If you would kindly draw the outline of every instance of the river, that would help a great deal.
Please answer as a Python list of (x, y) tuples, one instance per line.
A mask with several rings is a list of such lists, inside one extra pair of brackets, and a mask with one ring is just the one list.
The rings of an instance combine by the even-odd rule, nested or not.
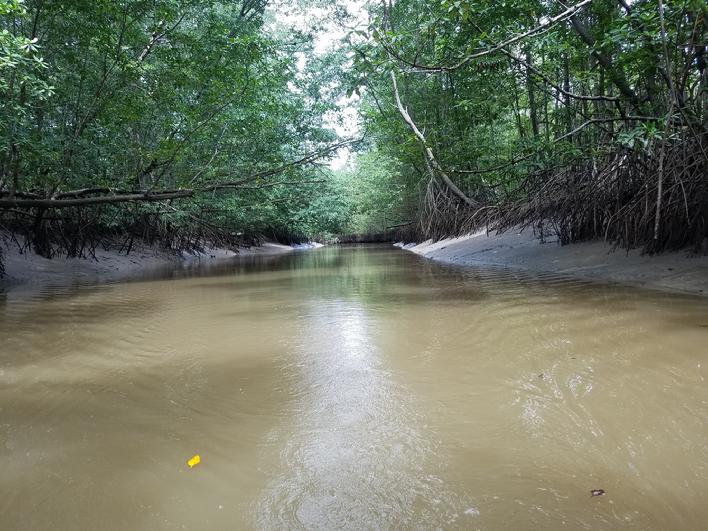
[[(129, 283), (57, 288), (0, 304), (0, 528), (10, 530), (337, 529), (701, 529), (708, 523), (708, 301), (699, 298), (499, 269), (461, 269), (438, 265), (406, 252), (380, 247), (343, 247), (248, 258), (168, 271)], [(202, 463), (190, 469), (185, 462), (197, 453)]]

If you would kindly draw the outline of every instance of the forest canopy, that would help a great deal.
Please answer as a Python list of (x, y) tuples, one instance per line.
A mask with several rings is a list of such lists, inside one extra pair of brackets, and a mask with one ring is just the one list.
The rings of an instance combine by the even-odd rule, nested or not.
[(401, 173), (421, 184), (421, 206), (417, 224), (418, 237), (439, 237), (484, 228), (496, 230), (532, 226), (542, 233), (556, 233), (562, 243), (602, 237), (625, 247), (641, 246), (650, 251), (706, 245), (708, 207), (706, 161), (708, 124), (706, 70), (706, 3), (699, 0), (664, 1), (584, 0), (575, 3), (512, 0), (497, 2), (399, 0), (384, 2), (373, 8), (371, 29), (354, 42), (356, 70), (368, 89), (362, 114), (379, 147), (409, 169)]
[(277, 33), (264, 28), (265, 1), (221, 2), (200, 0), (36, 1), (1, 0), (0, 11), (0, 208), (5, 209), (5, 225), (30, 227), (37, 250), (50, 255), (52, 245), (64, 243), (71, 254), (102, 233), (132, 233), (163, 240), (177, 247), (195, 245), (203, 238), (224, 238), (232, 233), (265, 234), (286, 239), (340, 231), (341, 221), (334, 212), (316, 212), (310, 200), (315, 189), (322, 199), (333, 192), (330, 175), (316, 164), (345, 142), (322, 123), (333, 102), (319, 96), (318, 85), (334, 66), (308, 71), (298, 68), (295, 52), (311, 49), (313, 36), (285, 28)]
[[(275, 4), (262, 0), (224, 1), (200, 0), (0, 0), (0, 221), (6, 229), (22, 233), (39, 253), (81, 255), (109, 238), (142, 238), (180, 249), (265, 237), (291, 241), (365, 232), (411, 239), (439, 238), (485, 228), (492, 231), (532, 226), (541, 235), (555, 233), (563, 244), (596, 237), (653, 252), (690, 246), (699, 249), (708, 238), (706, 4), (703, 0), (606, 0), (554, 1), (386, 0), (366, 3), (301, 1), (298, 5)], [(342, 116), (342, 106), (355, 107), (359, 117), (355, 135), (345, 135), (332, 116)], [(306, 30), (287, 21), (317, 11), (322, 18)], [(325, 52), (314, 51), (329, 29), (337, 28), (341, 39), (331, 40)], [(335, 169), (327, 161), (350, 151), (349, 164)]]

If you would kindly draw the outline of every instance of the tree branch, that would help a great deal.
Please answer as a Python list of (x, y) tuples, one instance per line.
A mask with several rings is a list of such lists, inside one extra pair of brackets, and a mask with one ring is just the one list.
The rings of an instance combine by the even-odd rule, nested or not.
[(162, 201), (172, 199), (192, 197), (196, 193), (192, 190), (179, 190), (175, 191), (149, 194), (139, 194), (109, 195), (97, 197), (91, 197), (67, 199), (0, 199), (0, 209), (17, 208), (60, 208), (79, 207), (103, 204), (108, 204), (137, 201), (146, 202), (151, 202)]
[(423, 134), (418, 128), (401, 102), (395, 75), (392, 71), (391, 76), (396, 104), (399, 112), (416, 137), (423, 148), (427, 161), (431, 168), (435, 170), (449, 189), (460, 199), (469, 206), (476, 208), (477, 204), (460, 190), (449, 177), (437, 161)]
[(492, 54), (524, 39), (545, 32), (559, 22), (572, 17), (584, 7), (590, 4), (594, 0), (582, 0), (581, 2), (567, 9), (558, 15), (549, 19), (545, 22), (523, 33), (514, 36), (502, 42), (492, 46), (484, 50), (470, 54), (461, 59), (455, 64), (447, 66), (434, 66), (421, 64), (405, 60), (387, 45), (381, 42), (385, 49), (398, 60), (420, 71), (437, 72), (450, 72), (461, 68), (469, 64), (472, 60)]

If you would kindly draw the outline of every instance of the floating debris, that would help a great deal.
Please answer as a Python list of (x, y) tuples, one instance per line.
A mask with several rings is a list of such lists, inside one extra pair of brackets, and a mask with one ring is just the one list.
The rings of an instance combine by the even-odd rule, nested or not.
[(195, 455), (187, 461), (188, 467), (192, 468), (200, 463), (201, 461), (200, 455)]
[(591, 495), (592, 497), (601, 496), (605, 494), (605, 493), (604, 489), (592, 489), (591, 491)]

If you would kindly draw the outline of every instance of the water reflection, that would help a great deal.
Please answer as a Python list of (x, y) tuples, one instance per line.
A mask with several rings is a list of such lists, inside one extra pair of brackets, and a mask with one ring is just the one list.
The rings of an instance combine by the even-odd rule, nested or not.
[[(127, 284), (55, 288), (0, 306), (0, 529), (329, 529), (334, 528), (699, 529), (708, 518), (708, 389), (705, 384), (708, 301), (545, 275), (525, 275), (498, 269), (465, 270), (439, 266), (400, 251), (377, 247), (316, 250), (277, 257), (255, 257), (181, 269)], [(190, 471), (183, 462), (199, 451), (203, 464)], [(593, 488), (604, 488), (606, 496), (590, 497)]]
[(285, 366), (290, 380), (290, 392), (297, 397), (290, 410), (291, 422), (271, 437), (272, 443), (280, 446), (281, 473), (267, 488), (255, 511), (263, 529), (292, 529), (294, 525), (309, 529), (378, 528), (416, 524), (433, 527), (452, 523), (455, 519), (455, 496), (435, 474), (441, 465), (435, 452), (435, 441), (418, 415), (409, 392), (395, 381), (375, 341), (377, 323), (361, 304), (337, 300), (330, 301), (314, 299), (302, 311), (297, 337), (285, 343), (286, 354), (292, 361)]

